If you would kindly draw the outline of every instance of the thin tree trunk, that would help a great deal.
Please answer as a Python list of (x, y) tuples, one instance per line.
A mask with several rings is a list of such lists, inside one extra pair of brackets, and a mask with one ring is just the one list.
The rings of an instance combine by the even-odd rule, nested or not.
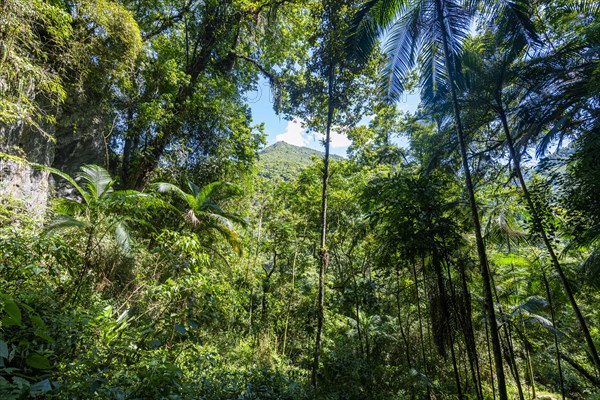
[[(420, 338), (422, 361), (423, 368), (429, 380), (428, 366), (425, 349), (424, 335), (423, 332), (422, 317), (420, 301), (419, 289), (418, 282), (418, 276), (417, 276), (415, 263), (412, 263), (413, 269), (413, 273), (415, 284), (415, 289), (417, 305), (417, 309), (419, 326)], [(427, 398), (431, 400), (431, 392), (428, 384), (427, 387)], [(423, 275), (425, 262), (423, 258)]]
[(532, 400), (536, 398), (535, 382), (533, 368), (530, 351), (528, 345), (526, 345), (526, 355), (528, 366), (529, 378), (531, 390), (531, 398)]
[[(554, 330), (553, 334), (554, 338), (555, 352), (556, 350), (557, 367), (559, 375), (559, 381), (561, 390), (561, 394), (562, 400), (566, 399), (565, 398), (565, 391), (563, 377), (561, 362), (560, 352), (557, 333)], [(542, 268), (542, 275), (545, 288), (550, 309), (552, 325), (556, 330), (556, 325), (554, 309), (552, 301), (552, 298), (548, 282), (544, 271)]]
[(285, 354), (289, 324), (289, 319), (291, 311), (291, 307), (294, 299), (295, 291), (295, 286), (296, 264), (297, 257), (298, 251), (297, 244), (296, 242), (296, 247), (293, 258), (292, 265), (292, 273), (291, 292), (290, 294), (286, 312), (286, 318), (283, 338), (282, 343), (282, 355), (286, 355)]
[(457, 363), (454, 346), (454, 339), (453, 328), (451, 323), (450, 306), (449, 307), (450, 302), (446, 295), (446, 286), (444, 283), (442, 267), (442, 263), (436, 250), (433, 251), (432, 262), (436, 273), (438, 290), (440, 298), (442, 299), (442, 310), (445, 322), (448, 327), (448, 335), (450, 343), (450, 348), (455, 382), (457, 389), (457, 395), (459, 400), (463, 398), (462, 391), (462, 386), (460, 380), (460, 376)]
[(263, 281), (262, 289), (261, 310), (261, 326), (263, 333), (267, 333), (268, 329), (268, 308), (267, 295), (270, 290), (270, 280), (277, 266), (277, 258), (278, 254), (275, 250), (273, 253), (273, 264), (272, 268), (268, 271), (263, 267), (265, 271), (265, 277)]
[[(410, 371), (413, 368), (412, 363), (410, 351), (410, 344), (408, 338), (410, 334), (409, 328), (410, 330), (409, 316), (407, 316), (407, 328), (408, 330), (405, 334), (402, 324), (402, 311), (400, 293), (400, 272), (398, 268), (396, 268), (396, 298), (398, 318), (398, 324), (400, 331), (401, 336), (405, 346), (405, 354), (408, 367)], [(415, 390), (414, 385), (411, 385), (411, 399), (415, 399)]]
[(402, 326), (402, 321), (401, 319), (402, 315), (402, 311), (400, 295), (400, 273), (398, 269), (396, 269), (396, 284), (397, 288), (396, 293), (396, 298), (398, 317), (398, 324), (400, 329), (400, 333), (406, 349), (406, 354), (407, 364), (410, 370), (412, 367), (412, 362), (410, 354), (410, 344), (408, 340), (408, 334), (405, 334), (404, 330)]
[(467, 354), (468, 354), (471, 367), (471, 372), (475, 371), (473, 378), (475, 381), (478, 399), (483, 399), (483, 391), (481, 379), (477, 348), (472, 320), (472, 317), (470, 305), (470, 295), (466, 280), (466, 277), (464, 272), (464, 268), (461, 267), (461, 272), (462, 288), (465, 298), (465, 307), (467, 308), (465, 318), (465, 326), (463, 330), (465, 334), (465, 344), (467, 348)]
[(86, 243), (86, 249), (84, 255), (84, 263), (82, 267), (76, 289), (70, 301), (72, 305), (76, 302), (78, 296), (82, 285), (84, 281), (85, 275), (91, 267), (91, 261), (93, 245), (93, 240), (95, 233), (94, 223), (90, 226)]
[(494, 378), (492, 362), (492, 357), (490, 347), (490, 343), (488, 329), (488, 323), (486, 319), (485, 323), (486, 339), (488, 358), (489, 363), (490, 373), (492, 388), (493, 400), (496, 400), (496, 394)]
[[(450, 265), (446, 261), (448, 279), (450, 284), (453, 301), (455, 305), (455, 313), (461, 326), (462, 333), (465, 339), (465, 344), (469, 365), (470, 372), (475, 386), (476, 395), (478, 400), (482, 400), (483, 398), (480, 380), (476, 346), (473, 331), (471, 320), (470, 297), (463, 266), (459, 267), (461, 278), (462, 301), (464, 308), (464, 313), (458, 312), (457, 307), (462, 305), (458, 303), (458, 299), (452, 279)], [(468, 391), (468, 385), (465, 385)]]
[(501, 349), (490, 281), (490, 274), (486, 251), (483, 239), (475, 196), (473, 184), (469, 168), (467, 151), (456, 90), (454, 76), (454, 66), (451, 61), (445, 22), (444, 11), (442, 4), (442, 0), (436, 0), (437, 13), (442, 33), (443, 49), (448, 74), (455, 121), (455, 126), (458, 139), (465, 179), (473, 221), (477, 248), (485, 293), (487, 313), (489, 317), (492, 343), (496, 368), (498, 387), (500, 400), (508, 400), (503, 365)]
[[(517, 387), (520, 400), (524, 400), (524, 396), (522, 390), (518, 368), (516, 361), (512, 339), (510, 325), (506, 323), (502, 325), (502, 330), (506, 339), (505, 357), (508, 363), (509, 369), (515, 381)], [(496, 301), (499, 304), (500, 312), (503, 312), (501, 302), (497, 292), (493, 274), (491, 276), (491, 283)]]
[(333, 96), (334, 74), (334, 63), (330, 62), (328, 74), (328, 104), (326, 130), (323, 175), (321, 205), (321, 225), (320, 258), (319, 281), (317, 320), (317, 330), (315, 344), (314, 359), (311, 380), (312, 386), (316, 389), (318, 382), (318, 373), (321, 354), (322, 338), (325, 304), (325, 276), (329, 261), (329, 254), (326, 243), (327, 229), (327, 206), (330, 154), (329, 156), (330, 144), (331, 128), (333, 121), (334, 109)]
[(498, 95), (497, 102), (499, 115), (501, 120), (507, 141), (511, 157), (513, 161), (514, 171), (519, 181), (524, 196), (531, 213), (534, 228), (541, 237), (550, 256), (553, 265), (559, 276), (570, 303), (575, 313), (597, 371), (600, 373), (600, 358), (586, 322), (573, 295), (571, 287), (555, 252), (551, 242), (543, 225), (542, 219), (537, 209), (534, 204), (521, 170), (519, 159), (516, 153), (512, 136), (511, 136), (505, 111), (501, 100)]
[(457, 395), (459, 400), (462, 400), (463, 398), (459, 372), (457, 364), (454, 346), (454, 341), (452, 332), (450, 332), (450, 347), (453, 366), (454, 375), (455, 381), (457, 388)]
[(354, 295), (355, 307), (356, 325), (357, 333), (360, 346), (360, 351), (362, 356), (365, 357), (365, 349), (363, 346), (363, 337), (361, 328), (360, 313), (360, 306), (359, 302), (358, 289), (356, 279), (356, 277), (353, 273)]
[(522, 388), (518, 367), (516, 360), (512, 338), (512, 333), (510, 328), (505, 324), (504, 328), (506, 336), (509, 353), (510, 358), (509, 363), (512, 367), (516, 385), (518, 390), (519, 400), (525, 400), (524, 394)]

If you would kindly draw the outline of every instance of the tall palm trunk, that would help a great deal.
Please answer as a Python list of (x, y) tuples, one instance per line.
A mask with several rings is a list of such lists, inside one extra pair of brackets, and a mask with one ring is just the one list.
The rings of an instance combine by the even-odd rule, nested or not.
[(319, 365), (320, 361), (322, 342), (322, 334), (324, 317), (325, 301), (325, 275), (329, 261), (329, 253), (326, 246), (327, 226), (327, 207), (330, 153), (329, 155), (331, 129), (333, 121), (334, 111), (333, 93), (334, 77), (334, 64), (332, 60), (329, 66), (328, 77), (328, 104), (326, 128), (325, 147), (322, 187), (321, 208), (320, 217), (321, 221), (320, 262), (319, 277), (319, 284), (317, 318), (317, 331), (315, 344), (314, 359), (311, 380), (313, 387), (317, 387)]
[(491, 382), (492, 388), (493, 400), (496, 400), (496, 395), (494, 378), (492, 362), (492, 357), (490, 347), (488, 324), (487, 320), (486, 319), (485, 324), (486, 342), (488, 359), (490, 371)]
[(468, 162), (465, 139), (461, 119), (455, 84), (454, 67), (450, 55), (442, 0), (436, 0), (437, 15), (442, 34), (443, 44), (443, 49), (449, 80), (455, 123), (455, 127), (458, 139), (465, 179), (474, 226), (476, 241), (486, 300), (486, 307), (490, 322), (491, 337), (495, 363), (498, 388), (500, 400), (508, 400), (503, 366), (502, 355), (494, 306), (487, 255), (482, 235), (478, 212), (471, 175)]
[(504, 130), (511, 158), (512, 158), (514, 171), (518, 179), (525, 199), (530, 210), (533, 221), (533, 227), (541, 237), (550, 256), (552, 263), (558, 274), (571, 306), (575, 313), (579, 324), (586, 341), (590, 354), (598, 372), (600, 373), (600, 359), (586, 322), (574, 297), (571, 286), (564, 273), (551, 242), (543, 225), (541, 216), (534, 204), (521, 170), (520, 163), (515, 150), (513, 139), (511, 135), (506, 114), (499, 94), (497, 94), (496, 100), (500, 119)]

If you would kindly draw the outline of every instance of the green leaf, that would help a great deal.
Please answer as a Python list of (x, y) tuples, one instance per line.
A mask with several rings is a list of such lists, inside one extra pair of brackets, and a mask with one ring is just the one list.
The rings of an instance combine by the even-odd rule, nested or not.
[(49, 360), (44, 356), (37, 353), (30, 353), (26, 360), (27, 365), (33, 368), (40, 369), (51, 369), (51, 366)]
[(21, 326), (22, 322), (21, 311), (17, 304), (11, 299), (6, 299), (4, 305), (5, 310), (7, 313), (9, 318), (4, 322), (8, 325), (16, 325)]
[(51, 344), (55, 342), (55, 340), (45, 332), (41, 330), (37, 330), (33, 333), (35, 333), (35, 335), (43, 339), (47, 342)]
[(79, 174), (79, 177), (86, 181), (89, 191), (96, 200), (111, 192), (114, 181), (107, 170), (97, 165), (83, 165)]
[(30, 317), (33, 326), (38, 328), (46, 330), (48, 328), (42, 319), (42, 318), (37, 315), (34, 315)]

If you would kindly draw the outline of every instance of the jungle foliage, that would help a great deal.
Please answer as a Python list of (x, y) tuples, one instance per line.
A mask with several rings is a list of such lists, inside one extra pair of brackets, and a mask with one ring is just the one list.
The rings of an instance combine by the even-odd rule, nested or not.
[[(593, 0), (528, 1), (396, 0), (3, 0), (0, 9), (0, 166), (28, 166), (31, 174), (51, 174), (51, 201), (44, 215), (32, 212), (29, 199), (0, 194), (0, 398), (13, 399), (494, 399), (600, 399), (600, 171), (600, 6)], [(266, 79), (274, 95), (274, 110), (285, 118), (301, 120), (310, 133), (344, 133), (352, 141), (345, 158), (331, 156), (327, 138), (322, 152), (281, 143), (266, 148), (264, 125), (253, 120), (246, 95)], [(406, 91), (420, 92), (422, 102), (414, 113), (402, 111), (395, 100)]]

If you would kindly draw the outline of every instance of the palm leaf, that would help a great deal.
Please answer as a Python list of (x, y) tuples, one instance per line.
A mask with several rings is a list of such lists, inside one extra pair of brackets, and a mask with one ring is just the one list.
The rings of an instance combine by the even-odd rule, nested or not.
[(131, 248), (131, 240), (128, 228), (125, 222), (121, 220), (114, 224), (114, 234), (116, 241), (118, 245), (126, 254), (130, 254)]
[(50, 167), (45, 165), (35, 163), (31, 163), (31, 166), (34, 168), (47, 171), (60, 177), (66, 180), (75, 188), (86, 203), (90, 203), (91, 201), (90, 195), (69, 175), (55, 168)]
[(525, 311), (529, 313), (539, 313), (540, 311), (544, 311), (548, 308), (549, 304), (545, 299), (537, 297), (530, 297), (526, 302), (521, 304), (514, 307), (511, 313), (513, 315), (519, 314)]
[(83, 165), (78, 176), (85, 181), (90, 194), (92, 195), (94, 199), (99, 199), (112, 191), (112, 187), (115, 182), (107, 170), (97, 165)]
[(407, 3), (407, 0), (371, 0), (366, 2), (362, 8), (357, 12), (352, 21), (346, 44), (348, 54), (365, 62), (371, 54), (376, 45), (381, 34), (387, 29), (397, 16), (397, 11)]
[(54, 219), (45, 226), (44, 230), (48, 233), (52, 233), (58, 231), (69, 229), (85, 229), (89, 227), (89, 224), (74, 217), (66, 214), (57, 214)]
[(161, 182), (162, 183), (157, 183), (153, 185), (159, 193), (165, 194), (166, 193), (172, 193), (174, 194), (188, 204), (189, 207), (194, 208), (195, 202), (195, 197), (189, 194), (184, 192), (181, 188), (171, 183)]
[(60, 198), (55, 200), (54, 207), (55, 211), (61, 214), (76, 215), (81, 213), (86, 209), (85, 205), (78, 201), (72, 199), (66, 198)]
[(201, 190), (198, 190), (195, 196), (196, 205), (201, 208), (205, 202), (217, 191), (230, 184), (223, 182), (217, 181), (208, 184), (204, 186)]

